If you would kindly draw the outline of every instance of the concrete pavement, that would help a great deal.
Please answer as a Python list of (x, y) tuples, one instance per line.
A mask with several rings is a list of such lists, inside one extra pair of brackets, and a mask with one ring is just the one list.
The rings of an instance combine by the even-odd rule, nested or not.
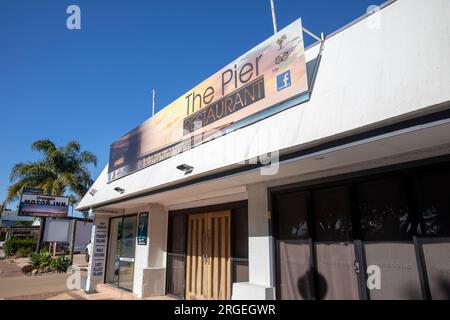
[[(97, 293), (87, 294), (83, 290), (77, 289), (73, 290), (69, 290), (66, 285), (66, 281), (72, 274), (62, 273), (39, 274), (35, 276), (27, 276), (23, 274), (19, 265), (26, 262), (15, 258), (14, 263), (10, 259), (0, 260), (0, 299), (11, 300), (114, 300), (129, 299), (129, 297), (124, 297), (116, 293), (112, 287), (112, 291), (102, 291)], [(81, 287), (84, 287), (85, 281), (87, 274), (86, 270), (87, 264), (84, 259), (84, 255), (76, 255), (74, 258), (74, 264), (81, 268)], [(150, 300), (170, 300), (174, 298), (161, 296), (161, 297), (146, 298)]]
[[(9, 259), (3, 259), (1, 260), (0, 261), (0, 279), (7, 277), (16, 277), (23, 276), (23, 274), (20, 267)], [(0, 286), (1, 284), (1, 279), (0, 281)], [(1, 287), (0, 290), (1, 292)]]
[[(37, 295), (42, 295), (43, 300), (49, 295), (66, 291), (68, 291), (66, 285), (66, 281), (70, 274), (62, 273), (55, 273), (53, 274), (47, 274), (28, 277), (23, 275), (18, 277), (0, 277), (0, 297), (5, 299), (12, 298), (28, 299), (30, 296)], [(41, 299), (38, 296), (37, 299)]]

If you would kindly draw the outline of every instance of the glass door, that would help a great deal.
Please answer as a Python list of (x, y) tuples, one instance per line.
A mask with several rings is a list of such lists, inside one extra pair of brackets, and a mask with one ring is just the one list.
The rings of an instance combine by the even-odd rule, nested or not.
[(110, 245), (109, 249), (107, 269), (106, 278), (106, 282), (127, 290), (132, 291), (133, 287), (134, 264), (135, 256), (136, 228), (137, 215), (123, 217), (113, 218), (110, 221), (110, 234), (109, 241)]
[(358, 272), (360, 262), (356, 261), (355, 248), (352, 239), (352, 229), (349, 194), (346, 187), (339, 187), (317, 190), (312, 193), (314, 214), (313, 218), (314, 222), (316, 265), (316, 269), (318, 278), (318, 288), (320, 299), (329, 300), (355, 300), (359, 298), (358, 289)]
[(360, 224), (367, 266), (377, 266), (380, 270), (380, 288), (369, 289), (369, 296), (371, 300), (413, 300), (422, 299), (422, 290), (416, 254), (416, 250), (413, 239), (417, 226), (409, 206), (404, 182), (398, 178), (378, 180), (357, 184), (357, 204), (360, 216)]
[(110, 219), (110, 223), (109, 246), (107, 259), (106, 276), (106, 282), (113, 285), (118, 286), (119, 284), (119, 263), (120, 253), (121, 233), (122, 217)]
[(308, 230), (307, 218), (308, 208), (308, 192), (292, 192), (294, 193), (280, 194), (275, 197), (276, 228), (277, 271), (277, 294), (280, 299), (287, 300), (311, 300), (315, 298), (315, 293), (312, 267), (311, 242)]
[(420, 224), (419, 243), (421, 254), (423, 261), (423, 272), (427, 275), (424, 277), (428, 286), (426, 294), (428, 298), (435, 300), (450, 300), (450, 168), (442, 170), (438, 169), (430, 171), (424, 172), (415, 176), (415, 197)]
[(120, 250), (119, 267), (119, 287), (132, 291), (133, 287), (134, 264), (135, 252), (136, 232), (136, 228), (137, 216), (129, 216), (124, 218), (122, 224), (122, 233)]
[(281, 193), (274, 196), (274, 227), (276, 243), (277, 273), (277, 294), (279, 299), (300, 300), (335, 300), (339, 299), (352, 300), (360, 298), (360, 276), (358, 270), (362, 260), (357, 257), (352, 232), (351, 208), (348, 191), (345, 187), (316, 190)]

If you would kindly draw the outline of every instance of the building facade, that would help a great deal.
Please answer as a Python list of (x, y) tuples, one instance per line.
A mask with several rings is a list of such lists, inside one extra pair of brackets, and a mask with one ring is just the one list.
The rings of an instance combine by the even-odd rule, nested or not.
[(396, 0), (385, 4), (306, 49), (305, 56), (310, 98), (279, 112), (116, 180), (108, 180), (108, 167), (104, 169), (76, 210), (91, 211), (94, 218), (92, 238), (94, 249), (90, 264), (87, 291), (94, 291), (98, 284), (105, 283), (130, 291), (139, 297), (170, 295), (185, 299), (450, 299), (450, 1)]

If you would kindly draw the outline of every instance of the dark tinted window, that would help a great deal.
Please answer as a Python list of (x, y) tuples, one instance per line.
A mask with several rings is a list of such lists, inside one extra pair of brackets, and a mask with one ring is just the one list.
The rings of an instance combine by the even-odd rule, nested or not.
[(390, 179), (358, 184), (357, 189), (358, 209), (360, 212), (360, 222), (363, 240), (374, 241), (393, 241), (410, 240), (414, 231), (412, 225), (410, 214), (410, 210), (408, 206), (405, 186), (400, 179)]
[(296, 193), (282, 194), (275, 196), (278, 231), (278, 239), (308, 239), (307, 220), (307, 193), (303, 192), (294, 192)]
[(313, 199), (315, 235), (317, 241), (346, 241), (351, 240), (351, 230), (350, 205), (348, 193), (346, 187), (344, 187), (319, 190), (313, 192)]
[(232, 246), (232, 258), (248, 258), (248, 212), (247, 207), (240, 207), (242, 208), (233, 209), (231, 219), (231, 230), (232, 234), (231, 238)]
[(169, 218), (169, 236), (168, 251), (169, 253), (184, 254), (186, 253), (186, 234), (187, 228), (186, 224), (187, 220), (187, 215), (170, 215)]
[(421, 223), (421, 230), (422, 236), (429, 237), (450, 237), (450, 170), (448, 169), (437, 172), (427, 172), (416, 175), (415, 184), (417, 206), (417, 210), (419, 215), (419, 219)]

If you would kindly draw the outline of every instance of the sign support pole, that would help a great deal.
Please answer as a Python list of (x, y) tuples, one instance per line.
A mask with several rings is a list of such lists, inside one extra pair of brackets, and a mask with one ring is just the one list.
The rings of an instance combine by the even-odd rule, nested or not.
[(41, 248), (41, 244), (44, 236), (44, 232), (45, 228), (46, 218), (42, 217), (40, 219), (40, 230), (35, 252), (38, 254)]
[(274, 32), (275, 35), (277, 32), (276, 16), (275, 11), (274, 0), (270, 0), (272, 16)]
[(156, 90), (154, 89), (152, 89), (152, 118), (155, 114), (155, 106), (156, 94)]
[(76, 231), (77, 221), (76, 219), (72, 219), (72, 224), (73, 224), (71, 229), (71, 238), (70, 255), (70, 259), (72, 266), (73, 264), (74, 246), (75, 245)]
[(73, 259), (75, 242), (76, 234), (76, 229), (77, 221), (73, 216), (73, 205), (71, 205), (72, 227), (71, 230), (70, 253), (70, 259), (72, 266), (73, 264)]

